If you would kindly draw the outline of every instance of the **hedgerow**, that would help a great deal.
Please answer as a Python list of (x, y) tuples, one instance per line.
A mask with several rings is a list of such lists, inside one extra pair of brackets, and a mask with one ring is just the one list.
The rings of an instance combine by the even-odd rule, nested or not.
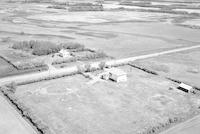
[(47, 41), (43, 41), (32, 40), (28, 41), (23, 41), (14, 43), (12, 46), (13, 49), (17, 49), (27, 51), (31, 51), (33, 55), (41, 56), (44, 55), (48, 55), (53, 53), (57, 53), (62, 49), (67, 49), (71, 51), (84, 51), (85, 49), (84, 45), (77, 43), (72, 42), (62, 43), (59, 45), (55, 45), (57, 44)]
[(95, 59), (108, 57), (104, 52), (98, 51), (94, 53), (87, 54), (84, 56), (71, 57), (69, 58), (56, 59), (56, 61), (53, 61), (52, 64), (54, 65), (58, 64), (67, 63), (78, 61), (86, 61), (91, 59)]
[(24, 118), (30, 122), (38, 131), (41, 134), (53, 134), (53, 133), (47, 124), (43, 122), (40, 118), (36, 116), (32, 110), (28, 107), (24, 105), (24, 103), (19, 100), (16, 96), (13, 91), (13, 89), (8, 89), (13, 87), (0, 87), (0, 89), (3, 94), (16, 108), (20, 113), (22, 116)]

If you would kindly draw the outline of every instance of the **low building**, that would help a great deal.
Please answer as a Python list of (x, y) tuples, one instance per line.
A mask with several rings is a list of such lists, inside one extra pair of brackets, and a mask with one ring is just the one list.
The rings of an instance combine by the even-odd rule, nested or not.
[(115, 68), (111, 68), (110, 70), (109, 68), (109, 72), (110, 76), (109, 74), (111, 80), (118, 82), (123, 82), (127, 81), (127, 73), (120, 69)]
[(110, 76), (109, 72), (107, 73), (103, 73), (101, 76), (101, 78), (105, 80), (109, 80)]
[(193, 87), (183, 83), (181, 83), (180, 85), (179, 83), (178, 89), (180, 89), (186, 92), (193, 92), (194, 91)]
[(60, 50), (58, 55), (61, 57), (65, 58), (70, 56), (70, 52), (66, 51), (68, 50), (62, 49)]

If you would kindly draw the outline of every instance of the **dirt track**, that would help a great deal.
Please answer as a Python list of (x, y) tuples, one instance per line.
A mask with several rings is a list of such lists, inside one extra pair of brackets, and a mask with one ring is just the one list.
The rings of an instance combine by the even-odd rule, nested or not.
[[(42, 78), (42, 79), (50, 77), (53, 77), (65, 74), (65, 75), (70, 74), (74, 72), (77, 72), (78, 70), (76, 66), (74, 66), (66, 68), (51, 70), (43, 72), (36, 73), (30, 74), (19, 75), (17, 76), (7, 77), (0, 79), (0, 85), (9, 84), (7, 83), (13, 82), (20, 83), (26, 81), (30, 81), (37, 80)], [(114, 60), (106, 61), (106, 65), (116, 65), (123, 64), (140, 59), (142, 59), (154, 57), (161, 55), (167, 54), (184, 51), (197, 48), (200, 48), (200, 45), (196, 45), (196, 46), (187, 47), (174, 49), (166, 51), (150, 54), (138, 56), (127, 58)], [(98, 66), (100, 62), (95, 62), (90, 64), (92, 65), (90, 66), (98, 68)]]

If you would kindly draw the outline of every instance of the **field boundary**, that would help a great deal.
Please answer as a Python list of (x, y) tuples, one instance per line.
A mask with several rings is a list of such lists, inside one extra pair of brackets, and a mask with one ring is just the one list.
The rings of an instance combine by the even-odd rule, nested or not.
[(16, 69), (18, 70), (18, 67), (10, 61), (1, 55), (0, 56), (1, 60), (2, 59), (12, 66)]
[(7, 90), (8, 89), (3, 89), (6, 87), (0, 87), (0, 91), (7, 100), (12, 104), (22, 117), (23, 118), (31, 124), (37, 131), (37, 133), (42, 134), (53, 134), (47, 125), (42, 122), (37, 116), (33, 115), (33, 113), (29, 111), (28, 112), (29, 108), (25, 107), (23, 103), (21, 103), (15, 95)]

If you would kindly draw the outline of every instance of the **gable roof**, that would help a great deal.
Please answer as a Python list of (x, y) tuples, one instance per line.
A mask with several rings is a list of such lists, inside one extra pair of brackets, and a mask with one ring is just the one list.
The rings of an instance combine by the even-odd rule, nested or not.
[(189, 90), (191, 90), (193, 87), (183, 83), (182, 83), (178, 85), (180, 86), (179, 87)]
[(113, 68), (109, 69), (109, 72), (112, 74), (119, 76), (123, 75), (127, 75), (127, 73), (120, 69), (116, 68)]

